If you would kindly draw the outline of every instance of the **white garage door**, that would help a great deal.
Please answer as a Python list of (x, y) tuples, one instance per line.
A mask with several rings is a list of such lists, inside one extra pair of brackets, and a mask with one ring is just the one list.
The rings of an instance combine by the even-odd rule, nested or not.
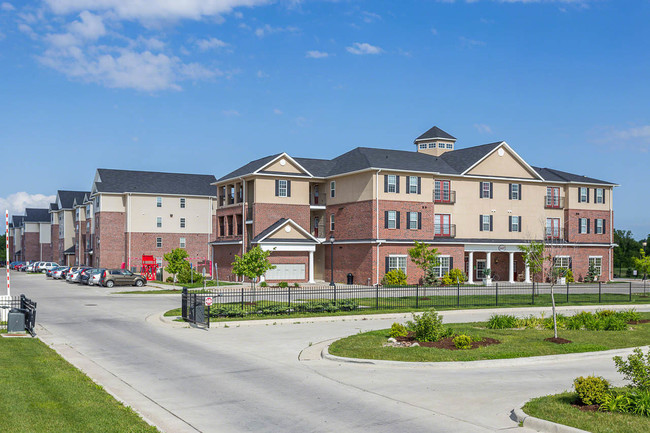
[(275, 264), (276, 268), (266, 272), (266, 280), (301, 280), (305, 279), (305, 272), (306, 268), (305, 264)]

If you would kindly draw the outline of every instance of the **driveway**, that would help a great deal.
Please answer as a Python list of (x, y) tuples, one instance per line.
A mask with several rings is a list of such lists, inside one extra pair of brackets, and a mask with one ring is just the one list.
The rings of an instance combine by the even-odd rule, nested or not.
[[(510, 410), (523, 401), (535, 396), (562, 391), (569, 388), (575, 376), (594, 373), (617, 379), (610, 354), (508, 366), (508, 362), (489, 367), (473, 366), (400, 367), (341, 363), (325, 360), (299, 361), (300, 351), (319, 342), (360, 332), (389, 327), (393, 320), (385, 319), (246, 326), (200, 330), (178, 323), (163, 323), (159, 318), (161, 312), (179, 307), (179, 295), (114, 295), (110, 289), (74, 285), (37, 276), (14, 273), (12, 293), (24, 293), (38, 302), (39, 336), (117, 397), (136, 409), (148, 420), (167, 432), (331, 432), (490, 432), (509, 429), (524, 433), (510, 417)], [(444, 312), (446, 322), (482, 320), (491, 313), (483, 310)]]

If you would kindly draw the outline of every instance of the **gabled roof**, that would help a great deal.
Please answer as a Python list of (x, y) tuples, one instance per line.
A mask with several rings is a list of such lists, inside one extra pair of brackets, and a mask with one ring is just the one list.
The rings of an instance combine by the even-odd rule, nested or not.
[(439, 157), (422, 153), (407, 151), (358, 147), (334, 159), (334, 165), (330, 171), (329, 176), (371, 168), (375, 168), (412, 171), (448, 173), (453, 174), (459, 174), (456, 170)]
[(25, 216), (21, 215), (13, 215), (12, 218), (13, 224), (15, 228), (21, 227), (25, 218)]
[(424, 133), (415, 139), (414, 143), (418, 142), (417, 141), (434, 139), (438, 138), (452, 140), (456, 140), (456, 138), (447, 133), (436, 126), (434, 126)]
[(26, 208), (25, 210), (26, 216), (25, 214), (24, 222), (50, 222), (49, 208)]
[(282, 218), (277, 221), (265, 229), (252, 239), (251, 243), (260, 243), (286, 225), (291, 225), (304, 235), (306, 239), (272, 239), (268, 242), (277, 243), (287, 242), (288, 243), (303, 242), (319, 243), (319, 241), (307, 231), (294, 222), (292, 219)]
[(64, 255), (70, 255), (75, 254), (75, 245), (72, 246), (64, 251)]
[(567, 182), (580, 183), (591, 183), (602, 184), (615, 185), (614, 183), (584, 176), (565, 172), (559, 170), (546, 168), (532, 167), (547, 181)]
[(58, 210), (58, 206), (57, 203), (50, 203), (49, 206), (49, 210), (52, 211), (56, 211)]
[[(216, 192), (211, 185), (217, 179), (212, 175), (207, 175), (176, 173), (153, 172), (109, 169), (97, 169), (98, 179), (94, 184), (97, 192), (114, 193), (140, 193), (161, 194), (207, 196), (215, 196)], [(84, 195), (79, 198), (78, 203), (83, 203)]]
[(268, 156), (252, 161), (241, 167), (225, 175), (218, 179), (218, 182), (229, 179), (235, 178), (246, 175), (250, 174), (260, 169), (282, 154), (280, 153)]
[(459, 149), (443, 153), (440, 157), (443, 160), (450, 166), (454, 168), (457, 173), (462, 173), (475, 164), (499, 146), (503, 141), (491, 143), (482, 145)]
[(60, 209), (73, 209), (75, 198), (77, 201), (82, 200), (84, 196), (87, 192), (83, 191), (78, 191), (58, 190), (57, 193), (58, 200), (57, 201), (60, 205)]

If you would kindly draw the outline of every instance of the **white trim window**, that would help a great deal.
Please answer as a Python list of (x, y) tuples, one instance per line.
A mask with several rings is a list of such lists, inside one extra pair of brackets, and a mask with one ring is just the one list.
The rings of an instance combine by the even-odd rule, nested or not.
[(180, 208), (182, 209), (186, 207), (186, 199), (184, 198), (180, 198)]
[(419, 216), (418, 212), (408, 212), (408, 229), (414, 230), (418, 229), (419, 223)]
[(519, 184), (510, 184), (511, 192), (511, 200), (519, 200), (520, 191), (519, 190)]
[(388, 271), (396, 270), (398, 269), (402, 270), (406, 275), (407, 271), (407, 255), (389, 255), (388, 260)]
[(330, 231), (334, 231), (335, 229), (335, 215), (332, 213), (330, 216)]
[(425, 149), (427, 148), (427, 144), (425, 143), (420, 143), (419, 145), (419, 149)]
[(180, 228), (185, 228), (186, 226), (186, 220), (183, 216), (181, 219), (180, 217)]
[(450, 256), (438, 256), (438, 264), (430, 268), (432, 272), (436, 277), (441, 278), (450, 271), (450, 267), (451, 261)]
[(396, 211), (387, 211), (387, 228), (390, 229), (396, 229), (397, 213)]
[(335, 181), (331, 181), (330, 184), (330, 197), (333, 198), (336, 196), (336, 183)]
[(387, 175), (387, 192), (392, 193), (396, 193), (397, 191), (397, 176), (395, 175)]
[(453, 144), (451, 143), (447, 143), (446, 146), (447, 149), (453, 149)]
[(157, 208), (161, 208), (162, 206), (162, 197), (156, 197), (156, 206)]
[(156, 217), (156, 227), (158, 228), (162, 228), (162, 217)]
[(520, 217), (518, 216), (512, 216), (511, 219), (511, 231), (514, 232), (520, 232)]
[(480, 259), (476, 260), (476, 279), (481, 281), (484, 277), (484, 271), (486, 268), (486, 263), (487, 263), (486, 259)]
[(555, 256), (554, 259), (554, 268), (558, 269), (562, 268), (563, 269), (569, 269), (570, 267), (570, 257), (568, 256)]
[(584, 187), (580, 187), (579, 190), (579, 201), (582, 202), (588, 202), (588, 188)]
[(602, 256), (589, 256), (589, 267), (594, 266), (596, 270), (596, 275), (601, 277), (602, 273)]
[(604, 232), (604, 219), (595, 219), (595, 233), (598, 234), (603, 234)]
[(490, 216), (491, 215), (482, 215), (482, 231), (491, 231)]
[(586, 218), (580, 218), (579, 231), (580, 234), (586, 234), (588, 229), (588, 219)]
[(181, 237), (179, 241), (179, 247), (182, 248), (186, 248), (186, 239), (185, 237)]
[(280, 179), (282, 180), (278, 180), (278, 196), (281, 197), (287, 197), (288, 193), (287, 180), (286, 180)]
[(482, 197), (480, 198), (490, 198), (491, 188), (491, 183), (489, 182), (481, 182), (482, 188)]
[(157, 237), (156, 240), (156, 247), (158, 248), (162, 248), (162, 237)]
[(445, 143), (438, 143), (438, 148), (445, 148)]
[(411, 194), (418, 194), (418, 177), (416, 176), (407, 176), (407, 177), (409, 184), (408, 186), (410, 195)]
[(596, 188), (595, 191), (595, 203), (599, 204), (603, 204), (604, 202), (604, 189), (602, 188)]
[(429, 143), (429, 148), (434, 148), (436, 147), (436, 143)]

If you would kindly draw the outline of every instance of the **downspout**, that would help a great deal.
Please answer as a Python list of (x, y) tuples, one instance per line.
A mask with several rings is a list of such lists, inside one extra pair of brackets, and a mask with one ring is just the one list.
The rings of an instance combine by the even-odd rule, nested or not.
[(379, 247), (381, 246), (381, 242), (379, 240), (379, 175), (382, 169), (378, 169), (376, 177), (375, 187), (376, 205), (376, 240), (378, 241), (377, 246), (376, 281), (377, 286), (379, 283), (379, 268), (380, 264), (379, 253)]
[(128, 193), (128, 202), (127, 200), (128, 206), (127, 228), (128, 236), (127, 263), (127, 267), (130, 271), (131, 265), (130, 267), (131, 253), (131, 210), (132, 212), (131, 205), (131, 193)]
[[(246, 194), (245, 181), (243, 177), (239, 177), (241, 182), (242, 194), (242, 236), (241, 240), (242, 242), (241, 251), (243, 256), (245, 249), (245, 245), (244, 241), (246, 230)], [(242, 281), (243, 283), (243, 276)]]
[(610, 231), (609, 229), (610, 235), (610, 239), (609, 262), (609, 282), (613, 279), (613, 246), (612, 247), (613, 241), (613, 233), (614, 229), (613, 218), (613, 194), (614, 190), (612, 186), (610, 197)]

